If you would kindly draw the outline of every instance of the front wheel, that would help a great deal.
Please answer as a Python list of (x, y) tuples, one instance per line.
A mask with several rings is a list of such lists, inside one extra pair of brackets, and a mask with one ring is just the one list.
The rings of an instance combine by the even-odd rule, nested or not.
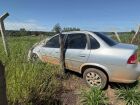
[(33, 53), (31, 57), (31, 60), (32, 62), (39, 61), (39, 58), (37, 54)]
[(93, 68), (89, 68), (87, 69), (86, 69), (83, 75), (83, 78), (88, 86), (91, 87), (99, 87), (100, 89), (104, 89), (106, 87), (107, 83), (107, 77), (105, 73), (100, 70)]

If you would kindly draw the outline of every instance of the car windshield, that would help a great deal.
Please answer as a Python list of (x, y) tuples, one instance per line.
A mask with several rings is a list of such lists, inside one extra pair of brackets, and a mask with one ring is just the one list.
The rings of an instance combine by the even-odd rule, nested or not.
[(99, 37), (110, 46), (113, 46), (117, 44), (119, 42), (117, 42), (106, 35), (102, 33), (98, 32), (92, 32), (95, 34)]

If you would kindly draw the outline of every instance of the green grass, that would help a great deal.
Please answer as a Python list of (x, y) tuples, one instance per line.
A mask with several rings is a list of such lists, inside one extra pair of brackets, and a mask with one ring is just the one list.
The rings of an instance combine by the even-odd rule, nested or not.
[(8, 99), (9, 104), (14, 104), (12, 105), (18, 104), (27, 105), (40, 104), (38, 103), (47, 104), (51, 103), (55, 100), (56, 96), (55, 95), (59, 92), (61, 88), (61, 84), (59, 80), (56, 77), (56, 75), (60, 73), (60, 71), (59, 67), (53, 65), (41, 63), (42, 62), (35, 63), (27, 62), (27, 54), (30, 47), (35, 43), (41, 39), (38, 37), (11, 37), (9, 38), (8, 39), (8, 43), (10, 50), (10, 54), (11, 54), (10, 58), (7, 58), (5, 55), (2, 44), (2, 42), (0, 39), (0, 50), (1, 48), (0, 56), (0, 60), (2, 60), (5, 66), (6, 72), (7, 91)]
[(139, 89), (135, 87), (131, 88), (127, 87), (123, 88), (125, 87), (121, 87), (121, 88), (117, 90), (117, 94), (116, 94), (118, 99), (124, 100), (126, 105), (139, 105), (140, 103), (140, 90)]
[(98, 88), (94, 88), (96, 87), (92, 88), (88, 91), (86, 90), (82, 90), (81, 95), (81, 103), (84, 105), (108, 105), (109, 101), (108, 103), (108, 98), (106, 97), (104, 92)]

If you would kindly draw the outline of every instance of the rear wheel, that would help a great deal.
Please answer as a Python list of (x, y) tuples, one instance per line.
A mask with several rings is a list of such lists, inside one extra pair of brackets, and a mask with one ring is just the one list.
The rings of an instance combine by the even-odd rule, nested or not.
[(106, 87), (107, 83), (107, 77), (105, 73), (97, 69), (93, 68), (89, 68), (87, 69), (86, 69), (83, 75), (83, 78), (88, 86), (91, 87), (98, 87), (102, 89), (104, 89)]

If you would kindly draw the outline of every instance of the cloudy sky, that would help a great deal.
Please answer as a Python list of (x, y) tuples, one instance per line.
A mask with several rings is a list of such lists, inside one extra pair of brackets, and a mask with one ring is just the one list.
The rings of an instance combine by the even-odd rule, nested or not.
[(129, 31), (136, 28), (140, 23), (140, 14), (139, 12), (140, 8), (139, 3), (140, 5), (140, 0), (0, 0), (0, 15), (1, 15), (6, 12), (9, 12), (10, 16), (5, 20), (5, 23), (6, 29), (11, 30), (17, 30), (21, 28), (25, 28), (28, 30), (33, 30), (50, 31), (55, 24), (59, 22), (62, 27), (78, 27), (84, 30), (106, 31), (110, 31), (114, 30), (121, 31)]

